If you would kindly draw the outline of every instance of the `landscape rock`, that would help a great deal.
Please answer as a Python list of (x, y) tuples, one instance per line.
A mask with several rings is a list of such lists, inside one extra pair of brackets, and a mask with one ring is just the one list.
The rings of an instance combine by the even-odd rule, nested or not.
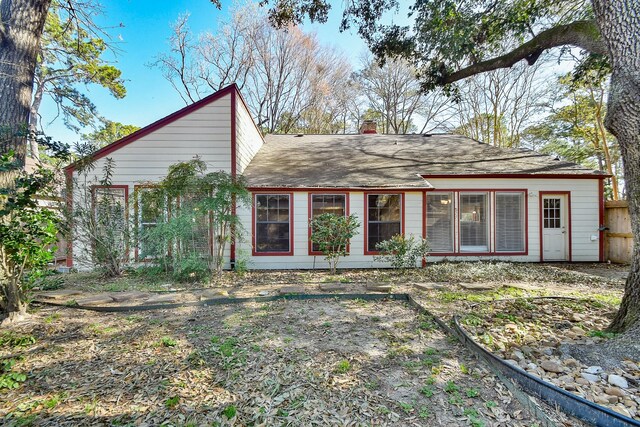
[(278, 289), (278, 293), (281, 295), (292, 294), (297, 294), (304, 293), (305, 289), (303, 287), (299, 286), (286, 286)]
[(345, 290), (346, 286), (344, 284), (340, 283), (323, 283), (319, 285), (320, 290), (324, 292), (331, 292), (336, 291)]
[(613, 375), (609, 375), (607, 380), (609, 384), (619, 387), (623, 389), (627, 389), (629, 386), (627, 381), (624, 377), (617, 375), (611, 374)]
[(98, 306), (106, 304), (110, 304), (115, 301), (108, 295), (95, 295), (97, 296), (92, 296), (79, 299), (75, 301), (81, 306)]
[(618, 387), (609, 387), (605, 389), (605, 393), (609, 395), (620, 397), (624, 397), (625, 396), (625, 392), (621, 389)]
[(78, 295), (82, 294), (82, 291), (76, 290), (66, 290), (61, 290), (52, 291), (37, 293), (36, 298), (50, 299), (57, 300), (68, 300), (72, 296)]
[(269, 294), (269, 292), (265, 290), (261, 291), (257, 294), (260, 296), (268, 296)]
[(382, 292), (387, 293), (392, 291), (392, 286), (390, 285), (371, 284), (367, 284), (366, 288), (368, 291), (377, 292)]
[(118, 303), (123, 302), (129, 301), (137, 299), (143, 299), (149, 296), (147, 293), (136, 291), (131, 291), (129, 292), (118, 292), (109, 294), (109, 296), (113, 301)]
[(589, 374), (599, 374), (603, 372), (603, 368), (599, 366), (591, 366), (584, 370), (584, 371)]
[(546, 360), (541, 363), (540, 362), (540, 367), (546, 371), (556, 373), (560, 373), (564, 372), (564, 368), (559, 364), (555, 362)]
[(591, 382), (596, 382), (600, 381), (600, 377), (597, 375), (586, 373), (585, 372), (581, 373), (581, 375), (583, 378)]
[(180, 295), (173, 293), (167, 293), (165, 294), (158, 294), (151, 297), (145, 301), (145, 304), (150, 305), (168, 303), (166, 304), (174, 303), (178, 302), (180, 298)]
[(449, 283), (445, 282), (430, 282), (428, 283), (415, 283), (413, 284), (414, 288), (421, 290), (429, 290), (440, 289), (444, 289), (450, 286)]

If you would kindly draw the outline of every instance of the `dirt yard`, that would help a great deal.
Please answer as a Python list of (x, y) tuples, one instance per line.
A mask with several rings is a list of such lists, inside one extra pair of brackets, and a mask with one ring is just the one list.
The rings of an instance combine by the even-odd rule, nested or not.
[[(436, 327), (434, 322), (398, 301), (370, 302), (361, 301), (316, 300), (252, 303), (156, 310), (123, 314), (103, 314), (69, 308), (36, 307), (32, 320), (0, 332), (0, 424), (20, 426), (96, 425), (177, 426), (219, 425), (230, 426), (312, 425), (467, 426), (533, 426), (538, 425), (493, 375), (471, 357), (470, 353)], [(501, 263), (441, 263), (405, 273), (389, 270), (352, 270), (333, 276), (323, 271), (288, 271), (229, 273), (211, 283), (177, 284), (161, 276), (150, 276), (135, 270), (118, 279), (105, 280), (96, 274), (80, 273), (47, 277), (35, 293), (37, 300), (57, 292), (56, 303), (111, 306), (192, 302), (225, 296), (236, 298), (295, 293), (338, 293), (407, 292), (445, 321), (455, 313), (466, 314), (477, 310), (477, 305), (507, 298), (554, 295), (590, 297), (614, 310), (622, 295), (624, 268), (602, 265), (536, 265)], [(582, 425), (551, 410), (549, 414), (566, 426)]]
[(142, 312), (134, 314), (102, 314), (65, 308), (37, 310), (31, 323), (18, 326), (3, 335), (2, 358), (15, 360), (12, 371), (26, 374), (26, 380), (16, 388), (0, 393), (0, 412), (4, 425), (147, 425), (265, 425), (514, 426), (537, 425), (507, 391), (458, 344), (445, 336), (430, 319), (420, 315), (400, 301), (377, 302), (324, 300), (320, 301), (287, 301)]

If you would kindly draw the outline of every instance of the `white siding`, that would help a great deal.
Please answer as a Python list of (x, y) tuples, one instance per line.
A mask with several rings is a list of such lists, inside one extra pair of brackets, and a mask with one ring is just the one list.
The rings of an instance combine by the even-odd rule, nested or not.
[[(129, 189), (129, 203), (131, 210), (130, 214), (133, 219), (134, 189), (135, 184), (157, 182), (165, 176), (169, 167), (178, 162), (191, 160), (197, 155), (206, 163), (209, 171), (220, 171), (231, 172), (231, 94), (228, 94), (122, 147), (95, 161), (94, 167), (87, 177), (90, 183), (101, 179), (104, 166), (108, 158), (114, 161), (112, 185), (127, 185)], [(85, 250), (77, 241), (73, 245), (74, 260)], [(74, 179), (84, 180), (84, 176), (79, 177), (77, 171), (74, 171)], [(227, 245), (226, 257), (228, 260), (229, 250)], [(79, 195), (76, 189), (74, 199)], [(74, 261), (74, 266), (79, 267)]]
[[(251, 244), (252, 240), (248, 234), (252, 228), (252, 213), (250, 208), (239, 209), (238, 214), (247, 234), (244, 242), (238, 246), (239, 250), (237, 258), (245, 257), (248, 261), (248, 268), (253, 269), (327, 269), (327, 263), (321, 255), (309, 255), (308, 234), (308, 202), (309, 192), (293, 192), (294, 213), (293, 222), (294, 252), (293, 256), (251, 256)], [(338, 268), (367, 268), (386, 267), (385, 263), (375, 262), (373, 255), (364, 255), (365, 242), (364, 237), (364, 220), (365, 194), (361, 192), (349, 192), (350, 213), (356, 215), (361, 224), (356, 235), (352, 240), (350, 246), (350, 255), (341, 259)], [(420, 237), (422, 233), (422, 192), (417, 192), (404, 192), (405, 202), (405, 234)]]
[[(451, 259), (462, 260), (501, 259), (515, 261), (536, 262), (540, 261), (540, 216), (539, 207), (540, 197), (539, 192), (569, 191), (571, 202), (571, 225), (572, 261), (599, 261), (599, 240), (591, 240), (591, 236), (599, 237), (599, 212), (598, 179), (468, 179), (451, 179), (439, 178), (427, 180), (435, 187), (435, 191), (441, 190), (492, 189), (527, 189), (528, 217), (528, 255), (516, 256), (493, 256), (447, 257)], [(434, 257), (430, 259), (437, 260), (441, 258)]]
[(248, 112), (239, 96), (236, 96), (236, 135), (237, 155), (236, 159), (237, 163), (237, 173), (242, 174), (250, 162), (263, 144), (263, 138), (254, 124), (253, 120)]
[[(569, 191), (571, 200), (571, 225), (572, 261), (599, 261), (599, 240), (591, 240), (592, 235), (598, 237), (599, 217), (598, 180), (594, 179), (449, 179), (430, 179), (429, 181), (437, 190), (480, 190), (521, 189), (526, 190), (528, 227), (528, 251), (526, 255), (505, 256), (447, 256), (451, 260), (486, 260), (491, 259), (524, 262), (540, 262), (540, 224), (539, 209), (540, 191)], [(247, 231), (246, 241), (238, 246), (239, 250), (238, 257), (247, 259), (249, 269), (300, 269), (327, 268), (327, 264), (322, 256), (308, 256), (308, 192), (294, 192), (294, 216), (293, 220), (294, 248), (294, 256), (251, 256), (251, 238), (248, 234), (252, 228), (252, 216), (250, 208), (239, 209), (240, 219)], [(386, 266), (374, 261), (372, 255), (364, 255), (365, 244), (364, 237), (364, 219), (365, 197), (363, 192), (351, 192), (349, 196), (350, 204), (350, 213), (357, 215), (361, 223), (358, 233), (351, 241), (350, 255), (340, 260), (339, 268), (373, 268)], [(409, 235), (422, 236), (422, 192), (405, 192), (405, 233)], [(429, 261), (442, 261), (443, 257), (432, 256)], [(489, 234), (493, 240), (493, 231)]]

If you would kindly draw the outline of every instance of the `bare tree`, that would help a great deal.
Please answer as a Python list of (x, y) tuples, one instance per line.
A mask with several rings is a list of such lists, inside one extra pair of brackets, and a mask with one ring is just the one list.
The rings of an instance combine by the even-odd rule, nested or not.
[(205, 94), (234, 82), (241, 88), (257, 124), (267, 132), (277, 132), (286, 133), (296, 131), (336, 132), (346, 127), (337, 125), (341, 109), (340, 104), (347, 96), (335, 96), (346, 83), (351, 73), (351, 67), (345, 56), (336, 50), (321, 45), (315, 34), (306, 34), (299, 28), (293, 25), (283, 29), (276, 29), (271, 26), (264, 10), (252, 4), (235, 9), (229, 22), (221, 22), (217, 33), (204, 33), (196, 38), (188, 28), (188, 15), (181, 16), (174, 26), (172, 35), (169, 40), (170, 52), (159, 55), (155, 65), (161, 68), (164, 76), (180, 94), (185, 103), (190, 103), (202, 98)]
[(388, 60), (382, 65), (375, 61), (370, 55), (364, 57), (362, 61), (362, 69), (357, 75), (369, 112), (381, 120), (380, 126), (383, 133), (404, 134), (417, 129), (415, 123), (416, 119), (421, 119), (425, 122), (420, 132), (431, 131), (442, 126), (451, 116), (450, 110), (451, 102), (438, 90), (427, 94), (423, 92), (414, 68), (405, 59), (394, 59)]
[(457, 105), (459, 126), (454, 131), (486, 143), (501, 147), (519, 147), (521, 131), (535, 119), (535, 115), (548, 105), (548, 85), (541, 83), (541, 79), (545, 77), (542, 70), (546, 61), (540, 60), (534, 65), (530, 67), (525, 64), (517, 64), (509, 69), (500, 69), (471, 77), (459, 85), (460, 101)]

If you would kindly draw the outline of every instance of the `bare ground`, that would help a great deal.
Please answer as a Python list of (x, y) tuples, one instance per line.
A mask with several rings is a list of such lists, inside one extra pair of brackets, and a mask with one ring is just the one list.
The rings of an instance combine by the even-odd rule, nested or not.
[(256, 425), (533, 426), (535, 422), (493, 376), (477, 363), (463, 347), (448, 339), (431, 321), (399, 302), (330, 301), (290, 301), (152, 311), (132, 314), (104, 314), (78, 311), (70, 308), (37, 310), (30, 323), (13, 326), (9, 331), (15, 337), (32, 335), (36, 341), (12, 347), (5, 344), (0, 356), (16, 360), (13, 371), (26, 373), (28, 379), (17, 388), (0, 393), (0, 418), (5, 425), (237, 425)]

